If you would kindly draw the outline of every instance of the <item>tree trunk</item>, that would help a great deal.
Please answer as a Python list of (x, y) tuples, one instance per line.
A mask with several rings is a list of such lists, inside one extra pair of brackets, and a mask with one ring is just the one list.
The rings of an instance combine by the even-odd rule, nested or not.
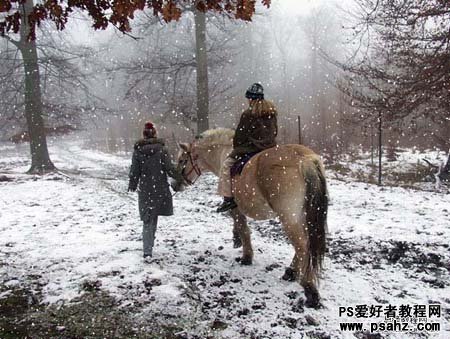
[(209, 118), (208, 120), (209, 105), (208, 71), (206, 41), (206, 14), (196, 9), (194, 10), (195, 26), (196, 48), (196, 59), (197, 81), (197, 133), (199, 134), (209, 129)]
[[(29, 27), (27, 19), (24, 19), (20, 27), (20, 39), (19, 48), (22, 55), (25, 74), (25, 91), (24, 95), (25, 101), (25, 113), (30, 141), (30, 146), (32, 163), (28, 173), (35, 173), (42, 174), (46, 172), (53, 171), (55, 167), (50, 159), (48, 151), (43, 116), (43, 108), (40, 83), (40, 78), (36, 45), (35, 41), (28, 41)], [(27, 0), (21, 7), (21, 14), (23, 18), (27, 18), (33, 7), (33, 0)]]

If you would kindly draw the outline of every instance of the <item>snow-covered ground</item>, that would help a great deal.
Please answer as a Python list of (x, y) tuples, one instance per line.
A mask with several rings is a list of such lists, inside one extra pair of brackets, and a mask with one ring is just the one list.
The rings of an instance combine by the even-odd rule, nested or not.
[[(382, 184), (389, 186), (398, 186), (418, 189), (420, 190), (450, 192), (449, 187), (444, 185), (436, 185), (435, 173), (437, 172), (437, 168), (432, 168), (430, 164), (437, 166), (443, 166), (447, 160), (448, 153), (437, 150), (426, 150), (397, 148), (394, 155), (388, 155), (386, 151), (382, 153)], [(332, 177), (346, 182), (353, 181), (359, 181), (376, 183), (378, 179), (378, 158), (377, 154), (361, 150), (360, 146), (350, 149), (349, 154), (339, 156), (330, 167), (333, 169)]]
[[(450, 195), (392, 187), (379, 187), (368, 184), (330, 179), (329, 246), (323, 277), (320, 285), (323, 307), (318, 310), (298, 307), (298, 299), (303, 296), (302, 288), (296, 283), (281, 280), (284, 269), (291, 261), (293, 250), (284, 237), (277, 221), (250, 222), (255, 258), (253, 266), (242, 266), (234, 259), (240, 255), (240, 249), (232, 249), (230, 219), (213, 211), (221, 198), (215, 195), (216, 178), (205, 174), (194, 187), (174, 196), (175, 213), (173, 217), (160, 218), (153, 263), (147, 264), (142, 261), (141, 226), (138, 216), (136, 194), (126, 193), (129, 158), (83, 149), (79, 143), (61, 142), (50, 147), (51, 156), (61, 173), (38, 177), (23, 175), (28, 165), (26, 145), (16, 146), (0, 145), (0, 173), (14, 180), (0, 183), (0, 283), (13, 288), (32, 279), (39, 282), (44, 302), (51, 304), (67, 302), (83, 292), (82, 286), (88, 282), (116, 297), (122, 305), (136, 305), (136, 318), (150, 316), (162, 323), (176, 322), (184, 330), (183, 337), (248, 338), (353, 338), (355, 333), (339, 331), (339, 322), (362, 320), (339, 317), (339, 306), (369, 305), (442, 304), (442, 317), (429, 320), (441, 322), (441, 332), (424, 334), (431, 338), (450, 338)], [(414, 334), (385, 332), (381, 337), (408, 338)], [(368, 333), (356, 333), (361, 338), (370, 338)], [(378, 318), (363, 321), (382, 321)]]

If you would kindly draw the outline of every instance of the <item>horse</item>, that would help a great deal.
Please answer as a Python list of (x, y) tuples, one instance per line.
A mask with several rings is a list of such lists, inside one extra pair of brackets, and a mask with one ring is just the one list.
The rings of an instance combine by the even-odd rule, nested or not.
[[(295, 254), (283, 277), (286, 280), (298, 280), (304, 291), (306, 298), (305, 306), (319, 308), (320, 298), (317, 286), (326, 249), (326, 244), (328, 197), (324, 168), (319, 156), (310, 149), (302, 145), (288, 144), (273, 147), (259, 152), (246, 163), (241, 173), (232, 179), (232, 190), (238, 207), (231, 212), (235, 225), (234, 232), (239, 233), (243, 248), (243, 253), (240, 263), (249, 266), (254, 258), (249, 229), (245, 217), (261, 220), (279, 218), (283, 229), (294, 248)], [(177, 159), (178, 167), (187, 185), (193, 185), (203, 172), (211, 172), (218, 176), (225, 159), (231, 151), (234, 130), (219, 128), (206, 131), (190, 143), (180, 143)]]

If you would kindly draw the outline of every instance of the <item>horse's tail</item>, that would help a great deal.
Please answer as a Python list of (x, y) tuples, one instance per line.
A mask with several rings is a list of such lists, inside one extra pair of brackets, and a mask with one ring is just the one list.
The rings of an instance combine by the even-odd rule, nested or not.
[(321, 269), (326, 249), (327, 216), (328, 204), (328, 196), (324, 170), (321, 161), (316, 157), (312, 157), (303, 160), (300, 167), (304, 178), (306, 187), (305, 198), (304, 211), (306, 215), (306, 224), (308, 236), (309, 250), (308, 271), (313, 272), (316, 278)]

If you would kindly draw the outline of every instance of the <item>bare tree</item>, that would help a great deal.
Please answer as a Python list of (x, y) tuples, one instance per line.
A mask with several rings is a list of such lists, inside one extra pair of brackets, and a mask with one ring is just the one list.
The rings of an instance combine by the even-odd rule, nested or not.
[(433, 135), (435, 143), (446, 151), (450, 146), (450, 3), (446, 1), (432, 0), (428, 1), (408, 0), (381, 1), (358, 0), (359, 12), (354, 16), (359, 20), (354, 27), (355, 36), (365, 46), (347, 63), (341, 65), (347, 72), (347, 82), (342, 88), (349, 96), (355, 105), (361, 109), (360, 120), (383, 120), (385, 127), (394, 126), (400, 130), (419, 131)]
[[(204, 32), (209, 36), (208, 44), (204, 47), (211, 65), (207, 70), (208, 86), (208, 95), (199, 94), (198, 64), (195, 21), (194, 17), (184, 16), (176, 26), (145, 25), (145, 43), (129, 43), (133, 57), (128, 61), (116, 61), (113, 67), (115, 77), (124, 77), (127, 84), (125, 99), (140, 103), (140, 111), (157, 113), (158, 119), (165, 122), (181, 123), (195, 134), (208, 128), (209, 116), (217, 115), (225, 111), (224, 101), (231, 96), (230, 90), (234, 85), (223, 81), (227, 69), (232, 66), (229, 61), (232, 57), (235, 49), (233, 45), (233, 26), (229, 27), (224, 23), (228, 20), (220, 16), (210, 18), (208, 30)], [(198, 100), (203, 101), (203, 107), (208, 107), (204, 122), (199, 121)], [(196, 122), (197, 128), (193, 128), (192, 124)], [(207, 86), (204, 81), (200, 87)]]
[(378, 183), (381, 184), (382, 175), (383, 133), (388, 130), (411, 132), (423, 131), (421, 138), (426, 134), (433, 135), (435, 143), (447, 150), (450, 145), (450, 113), (449, 105), (450, 93), (449, 89), (450, 79), (450, 3), (441, 1), (397, 0), (357, 0), (358, 10), (350, 14), (356, 21), (352, 28), (353, 32), (353, 40), (358, 46), (345, 63), (336, 62), (346, 73), (345, 80), (341, 83), (340, 88), (354, 107), (359, 111), (351, 117), (352, 122), (368, 126), (375, 126), (378, 131)]
[(336, 57), (339, 53), (339, 29), (336, 19), (330, 14), (334, 12), (328, 5), (323, 5), (313, 8), (308, 16), (299, 19), (299, 24), (306, 37), (308, 44), (308, 61), (309, 71), (307, 75), (309, 82), (308, 96), (310, 99), (312, 113), (311, 128), (315, 133), (315, 137), (311, 141), (323, 150), (328, 153), (332, 152), (336, 140), (330, 140), (334, 132), (331, 127), (333, 118), (333, 110), (339, 109), (339, 95), (335, 89), (336, 83), (339, 79), (340, 75), (336, 67), (328, 62), (324, 55), (332, 54)]
[(23, 4), (19, 6), (20, 14), (24, 19), (20, 28), (19, 41), (8, 36), (4, 36), (7, 40), (13, 44), (21, 54), (25, 80), (24, 92), (25, 114), (30, 140), (30, 147), (32, 163), (28, 173), (44, 173), (55, 169), (48, 152), (43, 115), (43, 105), (42, 101), (40, 72), (38, 62), (38, 54), (35, 40), (31, 41), (28, 38), (30, 31), (30, 26), (28, 16), (33, 9), (34, 4), (32, 0), (26, 0)]
[[(0, 115), (0, 128), (5, 134), (19, 131), (23, 141), (29, 141), (32, 161), (29, 173), (44, 173), (55, 169), (48, 153), (46, 136), (55, 132), (60, 133), (71, 131), (81, 126), (84, 120), (90, 118), (93, 106), (96, 108), (95, 114), (100, 115), (108, 110), (101, 104), (101, 100), (94, 94), (89, 82), (93, 73), (92, 49), (71, 44), (66, 35), (50, 31), (44, 23), (39, 30), (39, 40), (28, 40), (29, 28), (26, 24), (22, 24), (20, 33), (17, 37), (11, 36), (5, 36), (0, 47), (3, 53), (0, 58), (7, 66), (0, 69), (0, 77), (2, 84), (0, 88), (2, 108)], [(21, 6), (25, 16), (33, 5), (32, 1)]]

